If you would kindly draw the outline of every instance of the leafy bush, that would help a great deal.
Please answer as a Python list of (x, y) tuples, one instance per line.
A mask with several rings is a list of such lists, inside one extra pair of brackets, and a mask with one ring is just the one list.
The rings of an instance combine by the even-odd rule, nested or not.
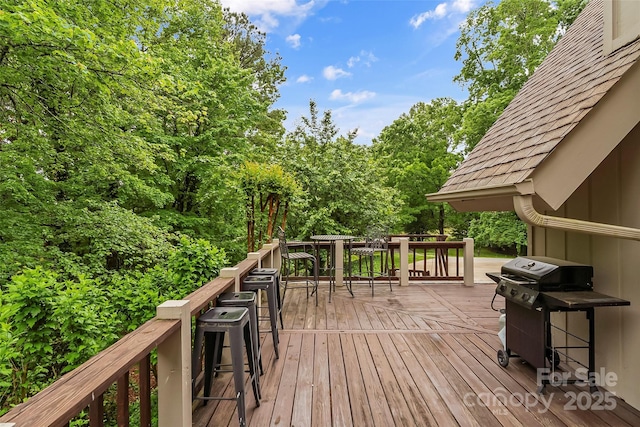
[(0, 295), (0, 328), (3, 338), (0, 342), (0, 371), (7, 380), (0, 382), (0, 407), (19, 403), (46, 386), (62, 374), (76, 367), (117, 338), (112, 327), (111, 314), (99, 308), (107, 306), (107, 299), (95, 281), (85, 278), (75, 281), (58, 281), (57, 273), (36, 267), (14, 276)]
[(114, 274), (110, 279), (107, 292), (112, 296), (109, 300), (108, 305), (105, 309), (113, 313), (115, 318), (118, 334), (122, 336), (134, 330), (155, 316), (156, 307), (164, 300), (158, 281), (163, 279), (164, 272), (159, 268), (155, 268), (145, 273), (133, 272), (122, 274)]
[(90, 279), (85, 276), (70, 257), (64, 272), (74, 271), (77, 279), (70, 279), (56, 272), (39, 267), (13, 275), (9, 283), (0, 292), (0, 409), (0, 413), (21, 402), (56, 380), (60, 375), (75, 368), (122, 336), (154, 317), (157, 305), (168, 299), (180, 299), (217, 276), (227, 262), (225, 253), (205, 240), (182, 237), (178, 246), (167, 254), (168, 261), (150, 268), (144, 272), (117, 272)]
[(101, 203), (78, 210), (74, 204), (58, 208), (57, 219), (60, 229), (51, 240), (62, 252), (75, 254), (80, 262), (95, 274), (102, 274), (108, 271), (146, 269), (164, 261), (171, 248), (169, 240), (173, 236), (154, 224), (153, 219), (143, 217), (114, 203)]
[(220, 269), (225, 266), (227, 261), (225, 252), (212, 245), (209, 241), (202, 239), (193, 239), (186, 237), (182, 237), (176, 251), (172, 253), (167, 263), (168, 270), (167, 275), (168, 281), (171, 288), (170, 295), (177, 299), (181, 298), (219, 275)]
[(479, 217), (471, 221), (468, 233), (469, 237), (474, 238), (476, 247), (490, 247), (516, 255), (521, 253), (527, 244), (527, 232), (526, 225), (518, 218), (514, 212), (481, 212)]

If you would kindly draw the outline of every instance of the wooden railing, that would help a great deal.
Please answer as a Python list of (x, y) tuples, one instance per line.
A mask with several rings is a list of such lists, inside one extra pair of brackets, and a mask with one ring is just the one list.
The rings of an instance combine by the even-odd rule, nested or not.
[[(179, 301), (168, 301), (157, 307), (157, 316), (121, 339), (25, 402), (17, 406), (0, 418), (1, 427), (56, 427), (68, 426), (69, 422), (85, 411), (89, 413), (90, 427), (104, 426), (104, 395), (112, 386), (116, 386), (117, 423), (119, 427), (129, 427), (130, 394), (138, 394), (140, 413), (140, 426), (150, 427), (153, 411), (157, 410), (159, 427), (191, 426), (192, 407), (191, 358), (191, 320), (212, 305), (218, 295), (229, 290), (239, 290), (241, 281), (255, 267), (279, 268), (281, 261), (277, 242), (265, 246), (258, 252), (249, 253), (247, 258), (234, 267), (222, 269), (220, 276)], [(410, 278), (409, 253), (427, 258), (427, 251), (434, 250), (441, 266), (433, 272), (452, 270), (448, 251), (455, 250), (455, 276), (445, 276), (464, 280), (465, 285), (473, 285), (473, 239), (466, 239), (462, 242), (410, 242), (408, 237), (395, 238), (390, 245), (391, 253), (399, 252), (399, 266), (391, 265), (400, 285), (408, 285)], [(157, 406), (152, 408), (152, 376), (151, 355), (157, 350)], [(338, 256), (336, 284), (340, 286), (344, 280), (342, 258), (344, 248), (340, 243), (336, 249)], [(464, 251), (464, 277), (459, 275), (459, 249)], [(137, 384), (133, 389), (130, 385), (130, 376), (137, 376)], [(196, 382), (196, 393), (201, 383), (200, 377)], [(446, 277), (433, 275), (433, 279)], [(413, 270), (420, 270), (414, 263)]]
[[(0, 418), (0, 424), (4, 427), (47, 427), (68, 426), (71, 421), (84, 411), (88, 412), (91, 427), (104, 426), (104, 395), (112, 386), (116, 386), (117, 426), (129, 426), (130, 393), (138, 394), (140, 413), (140, 426), (151, 426), (152, 412), (158, 410), (158, 427), (171, 427), (191, 425), (191, 376), (190, 356), (185, 355), (185, 343), (190, 354), (191, 336), (190, 316), (196, 316), (211, 305), (218, 295), (228, 290), (239, 290), (241, 280), (255, 267), (279, 267), (279, 252), (276, 245), (270, 244), (249, 256), (234, 267), (222, 269), (220, 276), (179, 301), (168, 302), (158, 307), (158, 315), (121, 339), (25, 402), (17, 406)], [(151, 353), (157, 349), (158, 360), (157, 368), (158, 402), (157, 408), (152, 408), (151, 399), (152, 382)], [(130, 373), (134, 373), (138, 380), (134, 388), (129, 386)], [(180, 309), (184, 314), (180, 319)]]
[[(393, 235), (389, 244), (390, 270), (392, 280), (398, 281), (403, 285), (410, 281), (423, 281), (427, 280), (442, 281), (465, 281), (465, 276), (473, 275), (473, 249), (470, 253), (467, 249), (473, 245), (473, 239), (464, 239), (464, 241), (444, 241), (444, 235), (430, 235)], [(330, 244), (326, 242), (316, 243), (316, 248), (320, 255), (320, 279), (328, 279), (327, 260), (329, 253)], [(298, 266), (293, 268), (292, 273), (297, 276), (306, 277), (310, 270)], [(353, 271), (361, 271), (363, 260), (353, 257), (352, 262)], [(345, 271), (344, 276), (348, 276), (348, 268), (343, 261), (337, 259), (337, 271)], [(356, 241), (351, 244), (353, 248), (363, 247), (365, 243)], [(344, 254), (349, 253), (346, 244), (340, 249)], [(464, 270), (465, 257), (470, 261), (470, 265)], [(343, 243), (337, 241), (336, 245), (340, 247)], [(305, 242), (309, 245), (313, 245), (313, 242)], [(406, 254), (402, 247), (406, 245)], [(383, 273), (380, 277), (385, 278)]]
[[(466, 243), (459, 241), (445, 242), (447, 241), (409, 241), (409, 258), (406, 263), (409, 265), (409, 280), (450, 280), (455, 281), (464, 279), (462, 268), (462, 264), (464, 260), (463, 255)], [(391, 254), (391, 265), (392, 275), (400, 271), (401, 266), (395, 264), (395, 254), (400, 252), (400, 243), (391, 243), (389, 247)]]

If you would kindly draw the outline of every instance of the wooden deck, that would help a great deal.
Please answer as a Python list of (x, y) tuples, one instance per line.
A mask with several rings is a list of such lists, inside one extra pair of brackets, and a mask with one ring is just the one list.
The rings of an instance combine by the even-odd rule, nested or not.
[[(498, 314), (489, 307), (495, 286), (487, 283), (466, 288), (458, 284), (412, 284), (406, 287), (394, 285), (392, 293), (385, 283), (379, 282), (373, 299), (366, 284), (354, 285), (355, 299), (344, 289), (339, 289), (329, 304), (326, 286), (321, 290), (319, 307), (315, 307), (313, 298), (307, 299), (304, 290), (289, 290), (286, 296), (284, 315), (285, 329), (281, 332), (280, 359), (275, 359), (270, 335), (262, 333), (265, 374), (261, 377), (262, 403), (257, 408), (251, 392), (247, 393), (248, 426), (483, 426), (640, 426), (640, 413), (619, 399), (612, 400), (605, 389), (601, 397), (593, 396), (583, 386), (548, 387), (544, 396), (536, 395), (536, 369), (514, 357), (506, 369), (497, 364), (496, 351), (501, 345), (497, 336)], [(238, 426), (234, 401), (211, 402), (194, 412), (194, 427)], [(228, 377), (223, 376), (215, 380), (213, 394), (234, 395)], [(503, 298), (496, 298), (497, 308), (503, 306)]]

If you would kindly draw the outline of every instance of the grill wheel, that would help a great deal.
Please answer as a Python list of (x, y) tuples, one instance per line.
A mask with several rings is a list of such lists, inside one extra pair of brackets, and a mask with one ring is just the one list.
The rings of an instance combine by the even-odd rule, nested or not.
[(499, 349), (497, 353), (497, 357), (498, 361), (501, 366), (506, 368), (508, 366), (509, 362), (509, 357), (508, 351), (506, 351), (502, 349)]
[(560, 357), (559, 352), (555, 350), (547, 349), (547, 353), (546, 356), (547, 358), (554, 368), (558, 368), (560, 364)]

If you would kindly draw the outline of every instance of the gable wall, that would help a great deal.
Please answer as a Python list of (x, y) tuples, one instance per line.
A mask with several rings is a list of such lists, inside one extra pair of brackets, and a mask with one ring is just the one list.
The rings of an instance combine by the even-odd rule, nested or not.
[[(594, 291), (630, 300), (632, 306), (596, 308), (596, 366), (618, 375), (617, 386), (607, 388), (615, 392), (636, 408), (640, 408), (640, 394), (637, 389), (640, 382), (640, 364), (636, 362), (640, 357), (640, 242), (536, 228), (530, 231), (530, 241), (529, 250), (532, 255), (543, 255), (590, 264), (594, 266)], [(578, 189), (559, 210), (544, 212), (549, 215), (561, 216), (630, 227), (640, 228), (640, 125), (635, 128)], [(583, 334), (587, 331), (584, 313), (557, 314), (552, 321), (568, 326), (569, 330)]]

